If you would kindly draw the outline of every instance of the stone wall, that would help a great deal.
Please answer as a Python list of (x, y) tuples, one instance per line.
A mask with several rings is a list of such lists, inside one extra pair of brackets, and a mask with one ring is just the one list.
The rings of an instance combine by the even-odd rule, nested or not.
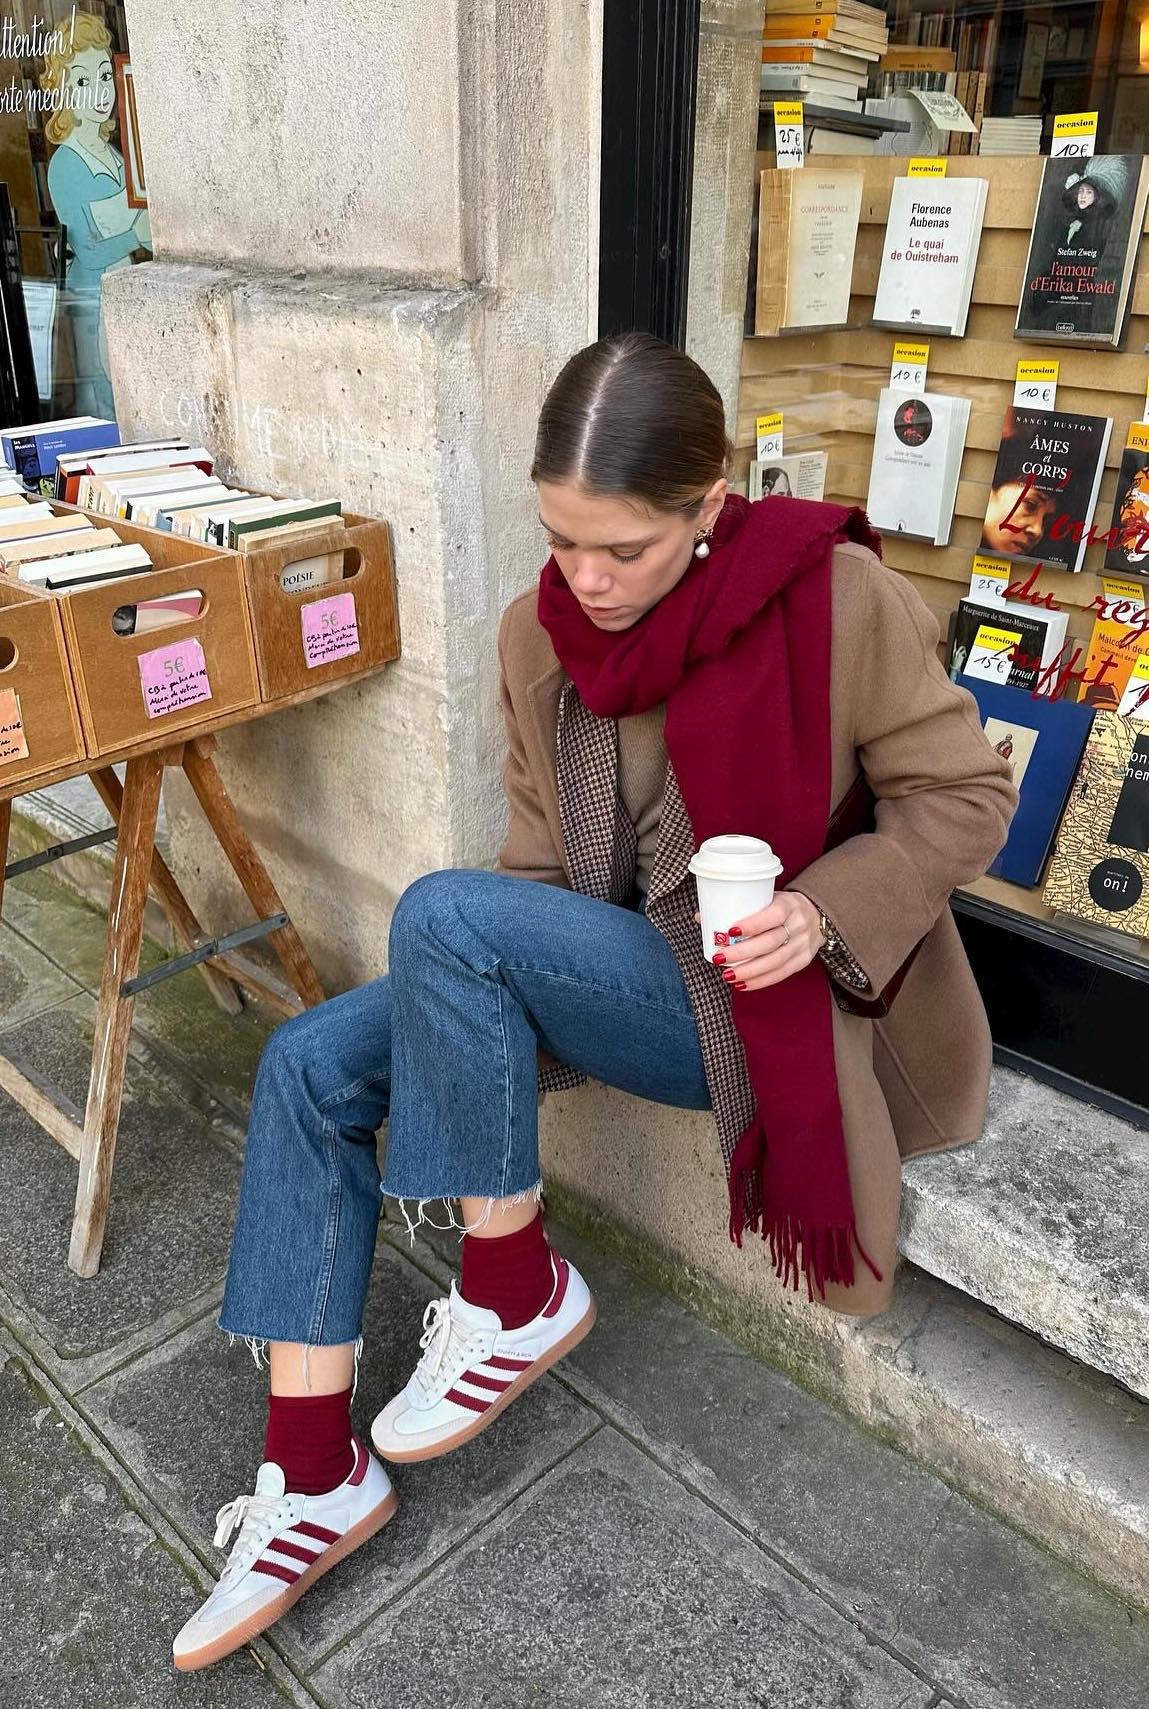
[[(538, 574), (541, 544), (528, 472), (537, 405), (563, 359), (595, 334), (601, 0), (450, 0), (410, 8), (343, 0), (319, 12), (300, 0), (180, 9), (130, 0), (129, 21), (157, 259), (106, 278), (104, 310), (118, 414), (126, 439), (181, 429), (215, 450), (222, 476), (266, 490), (340, 496), (349, 509), (385, 517), (393, 525), (403, 657), (375, 681), (228, 734), (221, 766), (326, 977), (339, 987), (384, 970), (389, 916), (399, 892), (425, 870), (490, 862), (505, 824), (494, 637), (500, 610)], [(186, 794), (173, 784), (168, 799), (176, 866), (193, 900), (215, 926), (247, 918)]]

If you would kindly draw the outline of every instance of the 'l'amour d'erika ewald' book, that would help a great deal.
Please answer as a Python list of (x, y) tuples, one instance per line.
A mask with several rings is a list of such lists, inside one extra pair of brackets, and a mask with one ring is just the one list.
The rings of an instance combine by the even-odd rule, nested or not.
[(1021, 694), (1017, 689), (965, 675), (960, 681), (976, 698), (986, 734), (994, 751), (1009, 761), (1020, 798), (1005, 845), (988, 869), (990, 874), (1028, 887), (1039, 884), (1093, 720), (1093, 709), (1073, 701)]
[(883, 533), (901, 533), (945, 546), (949, 540), (970, 407), (969, 399), (930, 393), (919, 393), (888, 387), (880, 393), (866, 509), (873, 526)]
[(1048, 906), (1099, 924), (1141, 936), (1149, 935), (1149, 731), (1145, 726), (1115, 712), (1097, 712), (1059, 833), (1042, 899)]
[(1076, 571), (1081, 568), (1100, 485), (1112, 424), (1111, 418), (1011, 408), (1007, 410), (993, 476), (979, 550), (1015, 561)]
[(928, 330), (955, 336), (964, 335), (981, 233), (988, 181), (976, 178), (931, 180), (903, 177), (894, 180), (873, 315), (875, 325)]
[(1024, 338), (1117, 348), (1122, 339), (1149, 190), (1149, 173), (1141, 155), (1096, 155), (1088, 159), (1061, 157), (1046, 160), (1034, 221), (1016, 323), (1016, 334)]

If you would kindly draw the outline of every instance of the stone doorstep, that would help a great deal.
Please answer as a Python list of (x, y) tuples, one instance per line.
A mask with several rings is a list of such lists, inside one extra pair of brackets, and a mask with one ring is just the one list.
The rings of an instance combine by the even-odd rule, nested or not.
[[(1149, 1406), (1103, 1374), (1087, 1369), (977, 1303), (908, 1265), (902, 1267), (893, 1308), (875, 1319), (850, 1319), (811, 1308), (776, 1289), (754, 1288), (739, 1297), (561, 1187), (548, 1191), (551, 1215), (578, 1232), (578, 1241), (565, 1248), (577, 1264), (582, 1243), (609, 1252), (726, 1335), (814, 1392), (1134, 1606), (1149, 1611)], [(629, 1379), (619, 1358), (619, 1398), (625, 1407)], [(571, 1358), (576, 1366), (585, 1362), (581, 1348)]]
[(1017, 1072), (1000, 1068), (994, 1070), (985, 1134), (976, 1145), (905, 1165), (900, 1249), (915, 1265), (975, 1298), (1087, 1366), (1109, 1374), (1135, 1394), (1149, 1399), (1149, 1135), (1112, 1115)]

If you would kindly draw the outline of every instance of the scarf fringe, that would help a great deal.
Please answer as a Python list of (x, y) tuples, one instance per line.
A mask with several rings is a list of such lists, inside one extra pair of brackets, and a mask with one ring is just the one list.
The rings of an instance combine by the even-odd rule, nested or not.
[(815, 1301), (815, 1287), (824, 1301), (827, 1282), (849, 1287), (855, 1283), (854, 1246), (878, 1282), (884, 1278), (862, 1246), (854, 1219), (846, 1225), (824, 1225), (798, 1219), (778, 1209), (768, 1213), (763, 1206), (763, 1170), (758, 1163), (731, 1169), (729, 1237), (741, 1249), (743, 1231), (757, 1232), (768, 1242), (774, 1272), (783, 1286), (800, 1292), (800, 1280), (804, 1276), (809, 1301)]

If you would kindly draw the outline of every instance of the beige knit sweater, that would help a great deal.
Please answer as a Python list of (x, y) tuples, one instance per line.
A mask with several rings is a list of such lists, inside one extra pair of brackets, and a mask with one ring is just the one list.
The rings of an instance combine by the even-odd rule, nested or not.
[(663, 702), (643, 713), (620, 718), (618, 722), (619, 748), (619, 793), (637, 830), (637, 885), (644, 895), (648, 890), (666, 784), (668, 757), (663, 733), (666, 707)]

